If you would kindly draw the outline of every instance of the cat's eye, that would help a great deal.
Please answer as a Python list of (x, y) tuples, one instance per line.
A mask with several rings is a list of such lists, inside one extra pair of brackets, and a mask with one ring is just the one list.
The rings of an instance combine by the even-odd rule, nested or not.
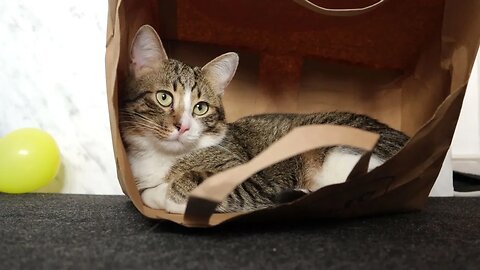
[(169, 92), (165, 91), (158, 91), (156, 95), (157, 100), (160, 104), (161, 105), (165, 107), (169, 107), (173, 102), (173, 97)]
[(209, 109), (209, 107), (208, 103), (204, 102), (199, 102), (194, 106), (193, 113), (198, 116), (199, 116), (203, 115), (207, 113)]

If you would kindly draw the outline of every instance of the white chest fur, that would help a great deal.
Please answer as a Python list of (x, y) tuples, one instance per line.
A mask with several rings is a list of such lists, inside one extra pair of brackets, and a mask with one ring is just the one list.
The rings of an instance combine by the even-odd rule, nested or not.
[(129, 142), (141, 151), (134, 151), (128, 154), (129, 161), (131, 166), (133, 175), (134, 175), (139, 189), (151, 188), (166, 182), (165, 178), (171, 167), (179, 157), (178, 155), (169, 155), (162, 152), (155, 144), (155, 140), (148, 137), (136, 137), (132, 136), (128, 138)]
[(174, 163), (176, 161), (177, 157), (165, 155), (160, 154), (155, 152), (155, 150), (149, 150), (144, 152), (140, 155), (129, 155), (129, 160), (132, 168), (132, 172), (136, 179), (138, 188), (142, 189), (154, 187), (160, 184), (165, 183), (165, 177)]

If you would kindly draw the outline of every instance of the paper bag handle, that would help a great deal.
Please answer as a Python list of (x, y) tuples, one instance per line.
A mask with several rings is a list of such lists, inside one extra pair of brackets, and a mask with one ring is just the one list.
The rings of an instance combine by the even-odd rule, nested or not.
[(365, 7), (355, 8), (341, 9), (327, 8), (319, 6), (320, 5), (315, 4), (308, 0), (292, 0), (296, 3), (308, 9), (323, 15), (334, 16), (354, 16), (363, 14), (368, 12), (378, 7), (383, 4), (387, 0), (380, 0), (373, 4), (369, 5)]
[[(248, 162), (239, 166), (224, 171), (204, 180), (201, 184), (190, 193), (184, 218), (184, 222), (188, 224), (207, 225), (211, 216), (215, 211), (216, 207), (220, 203), (238, 186), (256, 173), (272, 165), (302, 153), (319, 148), (337, 145), (347, 145), (363, 149), (370, 153), (375, 146), (379, 138), (378, 134), (350, 127), (329, 125), (312, 125), (308, 126), (297, 127), (274, 143), (265, 150)], [(355, 170), (358, 170), (357, 165)]]

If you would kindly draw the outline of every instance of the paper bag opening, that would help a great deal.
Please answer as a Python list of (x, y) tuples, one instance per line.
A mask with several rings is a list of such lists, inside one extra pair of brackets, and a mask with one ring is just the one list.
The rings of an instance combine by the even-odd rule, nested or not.
[[(122, 188), (142, 214), (152, 218), (166, 219), (188, 226), (212, 226), (234, 219), (349, 217), (416, 209), (421, 209), (435, 180), (452, 137), (468, 79), (478, 47), (480, 31), (480, 2), (473, 0), (458, 2), (451, 0), (425, 0), (387, 1), (369, 12), (349, 17), (336, 17), (319, 14), (291, 1), (240, 1), (228, 5), (218, 0), (210, 0), (199, 3), (193, 0), (157, 1), (109, 0), (106, 67), (109, 110), (118, 175)], [(161, 35), (169, 55), (192, 65), (202, 65), (214, 55), (233, 50), (240, 53), (240, 65), (238, 73), (225, 94), (225, 106), (228, 119), (234, 120), (245, 115), (266, 112), (312, 112), (338, 110), (367, 114), (414, 137), (402, 151), (379, 168), (353, 181), (324, 188), (291, 204), (243, 215), (239, 213), (215, 214), (200, 222), (186, 222), (184, 217), (145, 207), (135, 186), (118, 127), (118, 102), (128, 69), (128, 48), (137, 29), (144, 24), (153, 25)], [(314, 1), (330, 8), (344, 8), (367, 5), (369, 1), (326, 1)]]

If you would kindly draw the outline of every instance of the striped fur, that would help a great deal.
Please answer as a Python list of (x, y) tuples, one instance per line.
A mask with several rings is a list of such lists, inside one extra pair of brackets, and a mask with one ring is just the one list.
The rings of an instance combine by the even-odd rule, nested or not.
[[(383, 124), (367, 116), (345, 112), (337, 112), (306, 114), (266, 114), (246, 117), (232, 123), (226, 123), (221, 97), (225, 88), (235, 72), (238, 61), (236, 54), (225, 54), (213, 60), (202, 68), (192, 67), (175, 60), (167, 59), (160, 41), (152, 28), (142, 26), (133, 44), (132, 55), (131, 76), (121, 98), (120, 123), (122, 137), (126, 145), (129, 159), (138, 187), (142, 192), (142, 198), (147, 206), (154, 208), (164, 208), (171, 212), (183, 213), (189, 193), (209, 176), (244, 163), (248, 161), (295, 127), (313, 124), (331, 124), (355, 127), (381, 134), (379, 142), (373, 153), (376, 161), (380, 163), (390, 158), (401, 149), (408, 139), (406, 135)], [(323, 185), (318, 181), (328, 180), (329, 175), (324, 164), (336, 164), (328, 157), (359, 155), (359, 150), (339, 146), (314, 150), (281, 162), (266, 169), (253, 176), (233, 191), (218, 208), (218, 212), (249, 211), (277, 205), (282, 194), (294, 190), (315, 190)], [(173, 98), (172, 105), (168, 107), (160, 106), (158, 98), (159, 91), (167, 91)], [(191, 109), (199, 102), (207, 102), (210, 108), (205, 115), (195, 116)], [(179, 122), (189, 121), (190, 130), (182, 134), (178, 133)]]
[[(328, 112), (330, 113), (300, 114), (269, 114), (250, 116), (228, 124), (228, 132), (220, 144), (191, 152), (177, 161), (168, 174), (167, 178), (172, 184), (168, 194), (169, 198), (179, 204), (184, 203), (187, 199), (189, 192), (208, 176), (247, 162), (285, 134), (295, 127), (313, 124), (331, 124), (356, 127), (381, 134), (379, 143), (372, 153), (383, 162), (398, 152), (408, 139), (406, 135), (364, 115), (345, 112)], [(312, 151), (289, 159), (272, 166), (255, 175), (240, 186), (216, 209), (221, 212), (240, 211), (249, 211), (276, 205), (280, 194), (293, 190), (312, 190), (314, 175), (309, 173), (322, 167), (323, 162), (329, 154), (340, 148), (351, 151), (354, 155), (361, 151), (344, 147), (330, 147)]]

